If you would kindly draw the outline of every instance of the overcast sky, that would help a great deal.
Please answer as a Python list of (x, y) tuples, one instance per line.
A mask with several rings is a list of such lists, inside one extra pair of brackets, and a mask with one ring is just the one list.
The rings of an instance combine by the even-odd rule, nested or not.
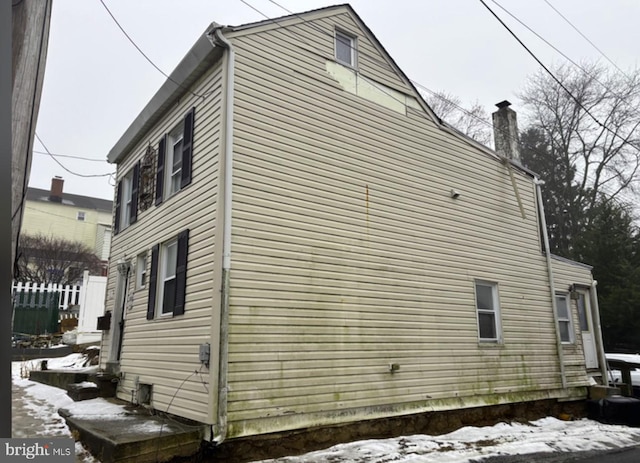
[[(90, 158), (97, 161), (87, 161), (64, 157), (56, 159), (76, 174), (93, 175), (115, 172), (115, 166), (106, 162), (107, 153), (165, 80), (164, 76), (151, 66), (126, 38), (98, 0), (54, 0), (44, 85), (36, 132), (52, 154)], [(352, 0), (352, 6), (409, 78), (434, 91), (443, 91), (459, 96), (466, 105), (477, 100), (492, 113), (496, 102), (509, 99), (518, 111), (518, 94), (528, 76), (539, 68), (534, 61), (478, 0)], [(548, 5), (553, 5), (614, 62), (624, 70), (638, 68), (640, 53), (640, 0), (498, 0), (499, 4), (575, 61), (594, 60), (607, 61)], [(286, 11), (266, 0), (205, 0), (103, 0), (116, 18), (144, 53), (168, 75), (212, 21), (226, 25), (237, 25), (266, 19), (247, 3), (271, 18), (286, 15)], [(48, 189), (54, 175), (63, 176), (65, 192), (113, 199), (113, 180), (108, 177), (81, 177), (67, 172), (48, 156), (40, 142), (36, 140), (29, 186)], [(566, 60), (511, 18), (491, 0), (485, 1), (545, 64), (561, 63)], [(295, 13), (331, 5), (337, 2), (317, 0), (276, 0), (279, 4)]]

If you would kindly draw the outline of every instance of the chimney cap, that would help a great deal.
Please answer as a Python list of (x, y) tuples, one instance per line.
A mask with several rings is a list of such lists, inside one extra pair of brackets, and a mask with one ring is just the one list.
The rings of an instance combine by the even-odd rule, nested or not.
[(507, 100), (504, 100), (494, 105), (496, 106), (500, 109), (506, 108), (512, 104)]

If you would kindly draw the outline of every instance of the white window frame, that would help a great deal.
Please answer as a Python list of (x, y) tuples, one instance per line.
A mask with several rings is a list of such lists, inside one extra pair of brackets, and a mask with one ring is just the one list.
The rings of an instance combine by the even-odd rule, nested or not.
[[(167, 282), (172, 280), (176, 280), (178, 245), (178, 239), (174, 238), (164, 243), (160, 247), (160, 253), (159, 257), (160, 263), (157, 283), (158, 289), (158, 293), (156, 298), (157, 302), (156, 307), (160, 308), (157, 312), (159, 317), (173, 316), (174, 307), (169, 307), (165, 312), (164, 303), (164, 289)], [(169, 258), (171, 255), (169, 252), (169, 248), (174, 248), (175, 252), (173, 253), (174, 261), (170, 263)]]
[(147, 273), (148, 257), (148, 253), (145, 251), (137, 256), (136, 261), (136, 289), (145, 289), (147, 284)]
[[(556, 303), (556, 309), (559, 333), (562, 344), (572, 344), (575, 342), (575, 338), (571, 314), (571, 302), (568, 294), (564, 293), (555, 293)], [(568, 339), (563, 339), (563, 333), (562, 326), (566, 326), (568, 333)], [(566, 315), (561, 315), (560, 306), (562, 303), (566, 309)]]
[(122, 206), (120, 210), (120, 230), (124, 230), (126, 228), (130, 225), (130, 221), (132, 202), (133, 176), (133, 168), (122, 178), (121, 188), (122, 186), (122, 191), (121, 196)]
[(84, 211), (78, 211), (77, 214), (77, 220), (80, 221), (85, 221), (86, 219), (86, 212)]
[[(356, 36), (336, 28), (334, 36), (334, 53), (336, 61), (352, 68), (357, 68), (357, 38)], [(349, 61), (346, 61), (340, 58), (339, 53), (339, 49), (345, 45), (349, 47)], [(345, 42), (349, 42), (346, 45)]]
[[(474, 280), (474, 288), (476, 311), (479, 343), (493, 343), (495, 344), (502, 343), (502, 333), (499, 298), (498, 283), (484, 280)], [(495, 337), (483, 337), (481, 331), (481, 315), (486, 315), (489, 314), (493, 316), (494, 322)], [(480, 307), (478, 295), (478, 286), (491, 289), (491, 307)]]
[[(165, 195), (165, 199), (170, 197), (179, 192), (181, 188), (182, 156), (184, 133), (184, 122), (182, 122), (167, 134), (167, 139), (165, 169), (165, 183), (164, 187)], [(174, 170), (174, 160), (179, 159), (180, 163), (180, 167), (176, 170)], [(180, 146), (176, 154), (176, 145)]]

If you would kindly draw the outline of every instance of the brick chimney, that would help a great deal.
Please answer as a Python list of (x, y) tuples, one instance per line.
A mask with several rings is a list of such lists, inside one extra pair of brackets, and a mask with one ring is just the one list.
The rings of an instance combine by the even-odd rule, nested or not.
[(50, 192), (49, 201), (61, 203), (63, 194), (63, 187), (64, 181), (62, 177), (56, 176), (51, 180), (51, 188)]
[(499, 155), (517, 162), (521, 162), (519, 146), (518, 142), (519, 138), (516, 112), (508, 107), (512, 104), (509, 101), (505, 100), (496, 104), (499, 109), (492, 114), (494, 132), (495, 150)]

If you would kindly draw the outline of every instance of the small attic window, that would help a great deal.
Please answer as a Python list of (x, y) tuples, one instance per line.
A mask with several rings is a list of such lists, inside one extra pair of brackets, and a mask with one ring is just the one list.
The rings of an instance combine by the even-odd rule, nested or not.
[(80, 221), (85, 221), (86, 216), (84, 211), (78, 211), (77, 214), (77, 220)]
[(335, 56), (337, 61), (341, 63), (356, 68), (356, 37), (337, 30), (335, 32)]

